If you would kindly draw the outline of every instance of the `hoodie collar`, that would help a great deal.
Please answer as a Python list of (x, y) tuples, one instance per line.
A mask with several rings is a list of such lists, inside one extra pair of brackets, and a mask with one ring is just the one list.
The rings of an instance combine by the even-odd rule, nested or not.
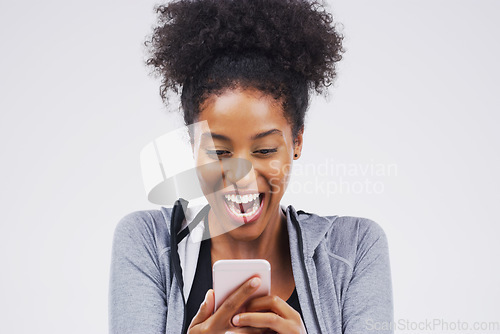
[[(292, 205), (288, 205), (288, 207), (280, 206), (287, 216), (287, 225), (289, 228), (295, 226), (292, 218), (294, 217), (298, 224), (299, 231), (296, 233), (300, 233), (302, 237), (304, 250), (304, 254), (312, 258), (315, 250), (330, 229), (333, 223), (338, 217), (337, 215), (324, 217), (301, 210), (296, 211)], [(180, 204), (186, 208), (186, 218), (182, 224), (181, 230), (187, 226), (193, 219), (199, 211), (203, 209), (204, 205), (201, 205), (193, 207), (187, 207), (187, 201), (181, 199), (175, 204)], [(171, 217), (167, 217), (169, 218), (167, 225), (170, 234), (171, 232), (170, 221)], [(167, 212), (166, 208), (162, 207), (162, 211)]]
[(289, 205), (286, 209), (286, 214), (289, 227), (294, 226), (293, 221), (293, 217), (297, 221), (299, 230), (296, 232), (301, 234), (304, 248), (304, 254), (309, 257), (313, 256), (314, 252), (327, 233), (338, 216), (329, 216), (327, 217), (319, 216), (315, 214), (302, 211), (303, 210), (296, 211), (292, 205)]

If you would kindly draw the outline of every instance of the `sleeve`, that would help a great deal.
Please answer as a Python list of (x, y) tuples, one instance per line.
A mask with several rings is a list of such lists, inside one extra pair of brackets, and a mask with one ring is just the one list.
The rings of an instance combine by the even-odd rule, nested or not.
[(366, 219), (362, 219), (359, 223), (357, 249), (351, 279), (346, 291), (343, 306), (343, 334), (364, 334), (368, 333), (387, 334), (393, 334), (393, 302), (391, 273), (387, 239), (383, 230), (376, 222)]
[(164, 334), (167, 311), (165, 283), (162, 277), (158, 252), (155, 240), (152, 219), (145, 213), (139, 211), (129, 214), (121, 219), (115, 229), (113, 238), (109, 287), (109, 334), (136, 334), (140, 333), (155, 334)]

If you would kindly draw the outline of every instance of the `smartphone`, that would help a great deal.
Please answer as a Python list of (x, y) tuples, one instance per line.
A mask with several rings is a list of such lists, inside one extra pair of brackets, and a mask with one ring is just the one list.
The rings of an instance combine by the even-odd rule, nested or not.
[(247, 299), (239, 310), (235, 310), (235, 314), (240, 313), (245, 311), (245, 304), (250, 300), (256, 297), (270, 295), (271, 285), (271, 267), (268, 261), (263, 259), (236, 259), (234, 260), (219, 260), (214, 263), (213, 268), (213, 285), (215, 297), (215, 304), (214, 313), (221, 305), (225, 299), (241, 286), (245, 281), (254, 276), (259, 276), (261, 280), (261, 284), (257, 290)]

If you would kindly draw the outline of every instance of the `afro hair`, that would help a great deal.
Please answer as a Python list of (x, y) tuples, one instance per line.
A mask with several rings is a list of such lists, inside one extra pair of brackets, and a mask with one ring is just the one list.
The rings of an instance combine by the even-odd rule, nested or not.
[(161, 77), (160, 95), (166, 103), (168, 92), (180, 93), (185, 123), (190, 124), (195, 122), (205, 99), (212, 94), (219, 94), (229, 88), (241, 87), (258, 89), (282, 101), (285, 116), (291, 124), (294, 137), (303, 125), (311, 90), (322, 94), (336, 77), (336, 63), (342, 59), (343, 50), (342, 43), (343, 37), (337, 30), (332, 17), (318, 1), (296, 0), (178, 0), (154, 7), (158, 16), (157, 25), (145, 43), (148, 53), (146, 65), (153, 67), (152, 73)]

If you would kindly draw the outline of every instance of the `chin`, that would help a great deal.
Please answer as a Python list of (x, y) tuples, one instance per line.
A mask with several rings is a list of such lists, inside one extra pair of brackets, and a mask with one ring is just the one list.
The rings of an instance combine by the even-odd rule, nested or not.
[(240, 226), (228, 232), (232, 239), (234, 239), (240, 241), (248, 242), (253, 241), (259, 238), (262, 234), (263, 230), (259, 228), (258, 223), (259, 222), (257, 222), (249, 224)]

